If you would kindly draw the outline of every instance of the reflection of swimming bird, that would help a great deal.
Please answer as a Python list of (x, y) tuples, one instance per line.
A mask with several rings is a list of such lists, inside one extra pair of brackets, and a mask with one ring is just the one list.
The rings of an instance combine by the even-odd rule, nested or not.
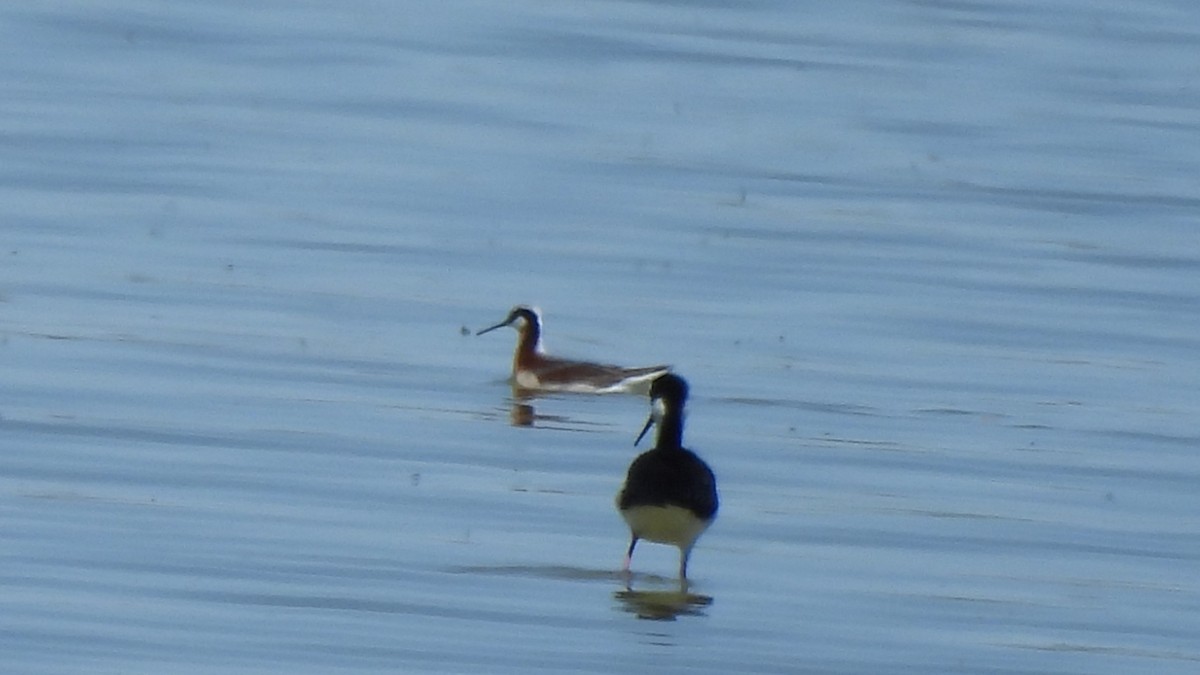
[(653, 423), (659, 426), (656, 447), (637, 457), (630, 465), (625, 483), (617, 497), (617, 507), (631, 530), (631, 539), (623, 568), (628, 573), (635, 545), (642, 539), (673, 545), (680, 549), (679, 576), (681, 583), (685, 581), (689, 555), (696, 541), (714, 520), (719, 508), (715, 477), (708, 465), (694, 453), (682, 446), (683, 410), (688, 392), (687, 382), (675, 374), (665, 374), (653, 381), (650, 390), (652, 412), (634, 445), (644, 436)]
[(480, 335), (505, 326), (512, 326), (518, 331), (519, 337), (513, 360), (512, 381), (517, 388), (538, 391), (562, 391), (588, 393), (634, 392), (640, 387), (644, 392), (646, 382), (668, 371), (668, 366), (632, 368), (552, 357), (546, 354), (541, 343), (542, 324), (540, 314), (535, 308), (519, 305), (512, 309), (504, 321), (475, 333)]

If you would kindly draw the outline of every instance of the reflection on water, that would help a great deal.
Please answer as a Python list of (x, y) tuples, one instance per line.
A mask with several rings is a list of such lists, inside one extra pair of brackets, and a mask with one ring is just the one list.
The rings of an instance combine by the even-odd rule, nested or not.
[(511, 389), (511, 395), (507, 400), (510, 424), (515, 427), (532, 427), (583, 432), (597, 432), (610, 430), (609, 426), (567, 415), (546, 413), (539, 413), (533, 402), (540, 397), (550, 400), (561, 399), (565, 397), (589, 397), (597, 394), (569, 393), (557, 393), (550, 394), (529, 390), (513, 385)]
[(475, 566), (456, 566), (448, 568), (448, 572), (455, 574), (477, 574), (497, 576), (512, 576), (542, 579), (577, 580), (582, 581), (610, 581), (624, 579), (623, 573), (618, 570), (593, 569), (560, 565), (477, 565)]
[(689, 592), (687, 582), (654, 575), (634, 575), (645, 584), (672, 587), (652, 590), (633, 590), (632, 583), (634, 577), (622, 571), (557, 565), (478, 565), (473, 566), (453, 566), (446, 570), (453, 574), (478, 575), (527, 578), (549, 580), (620, 582), (623, 588), (613, 593), (621, 610), (643, 619), (662, 621), (671, 621), (681, 616), (705, 616), (704, 608), (713, 604), (713, 597)]
[(513, 426), (522, 426), (529, 427), (534, 426), (534, 422), (536, 418), (536, 410), (532, 405), (515, 401), (511, 405), (510, 421)]
[[(680, 616), (705, 616), (704, 609), (713, 603), (713, 597), (688, 593), (685, 588), (674, 590), (637, 591), (627, 588), (614, 593), (614, 598), (619, 601), (622, 610), (634, 615), (641, 619), (660, 621), (674, 621)], [(685, 581), (680, 585), (686, 585)]]

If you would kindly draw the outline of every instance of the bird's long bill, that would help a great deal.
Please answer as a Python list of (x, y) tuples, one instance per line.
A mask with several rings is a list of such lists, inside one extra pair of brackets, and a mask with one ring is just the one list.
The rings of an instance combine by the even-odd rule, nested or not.
[(475, 336), (478, 336), (487, 333), (496, 329), (504, 327), (509, 325), (509, 322), (505, 321), (489, 327), (482, 329), (476, 332)]
[(648, 431), (654, 423), (654, 415), (650, 415), (641, 431), (638, 435), (635, 441), (634, 445), (637, 446), (638, 444)]

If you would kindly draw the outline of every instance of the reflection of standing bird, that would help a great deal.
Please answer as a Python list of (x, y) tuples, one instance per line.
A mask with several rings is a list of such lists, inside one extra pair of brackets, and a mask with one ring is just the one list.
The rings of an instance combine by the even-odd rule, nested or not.
[(628, 573), (635, 545), (641, 539), (677, 546), (680, 550), (679, 579), (685, 582), (689, 555), (696, 541), (714, 520), (718, 509), (718, 496), (715, 477), (708, 465), (694, 453), (682, 446), (683, 410), (689, 387), (682, 377), (669, 373), (656, 378), (650, 388), (651, 414), (634, 444), (639, 442), (653, 423), (659, 426), (655, 448), (638, 456), (630, 465), (625, 482), (616, 499), (617, 507), (631, 530), (631, 540), (623, 568)]
[(668, 365), (632, 368), (552, 357), (546, 354), (541, 343), (542, 323), (540, 313), (535, 308), (519, 305), (512, 309), (504, 321), (475, 333), (480, 335), (505, 326), (512, 326), (520, 333), (513, 360), (512, 383), (518, 388), (537, 391), (561, 391), (585, 393), (604, 393), (636, 391), (641, 386), (643, 391), (646, 382), (668, 371)]

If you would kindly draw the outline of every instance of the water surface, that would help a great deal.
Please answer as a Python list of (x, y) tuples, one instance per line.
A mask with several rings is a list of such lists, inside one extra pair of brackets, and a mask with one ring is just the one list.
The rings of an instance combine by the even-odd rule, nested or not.
[[(356, 672), (1193, 673), (1200, 662), (1200, 518), (1196, 364), (1200, 344), (1197, 42), (1200, 16), (1191, 3), (854, 2), (807, 8), (789, 2), (327, 3), (261, 5), (123, 0), (3, 8), (0, 335), (6, 375), (0, 394), (0, 641), (8, 670), (23, 673)], [(628, 534), (611, 505), (648, 406), (632, 396), (515, 398), (504, 383), (514, 338), (505, 332), (472, 337), (519, 301), (542, 306), (552, 352), (637, 365), (671, 362), (693, 385), (686, 441), (717, 469), (724, 509), (693, 555), (688, 595), (675, 589), (673, 549), (641, 546), (629, 587), (618, 573)]]

